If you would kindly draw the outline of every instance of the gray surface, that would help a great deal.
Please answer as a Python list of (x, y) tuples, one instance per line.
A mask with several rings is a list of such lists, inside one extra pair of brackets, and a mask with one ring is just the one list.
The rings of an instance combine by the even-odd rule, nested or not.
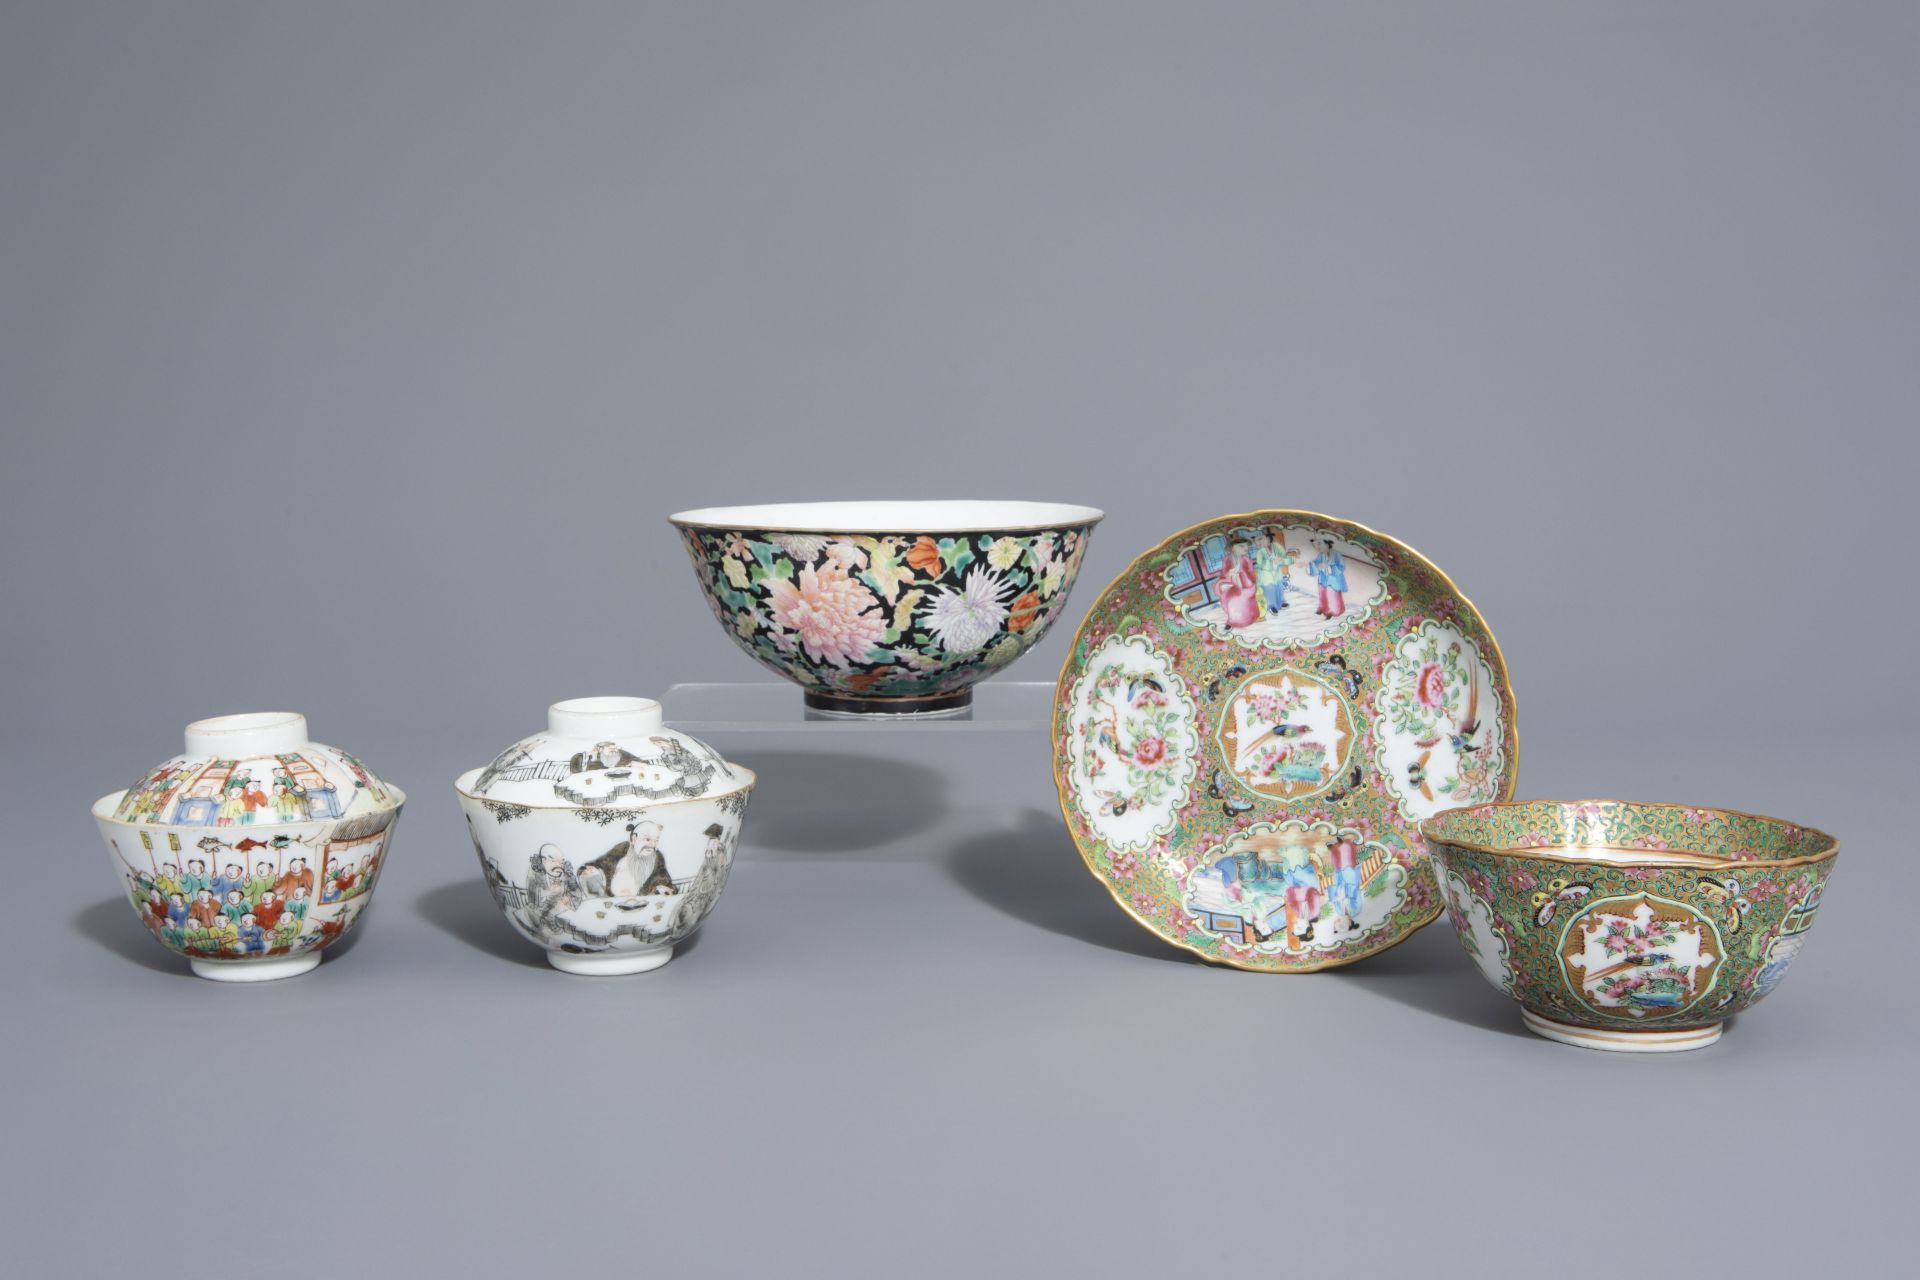
[[(78, 1275), (148, 1268), (286, 1223), (279, 1250), (391, 1272), (775, 1268), (797, 1274), (1139, 1273), (1275, 1267), (1508, 1272), (1586, 1240), (1571, 1272), (1669, 1265), (1883, 1274), (1904, 1235), (1915, 1119), (1910, 934), (1915, 612), (1908, 570), (1920, 226), (1920, 12), (1910, 5), (1278, 6), (110, 6), (10, 3), (0, 10), (0, 523), (9, 876), (0, 1219), (12, 1258)], [(698, 944), (656, 976), (598, 983), (552, 975), (491, 916), (447, 784), (567, 695), (752, 677), (702, 608), (663, 513), (698, 503), (877, 495), (1024, 496), (1106, 506), (1069, 621), (1132, 554), (1195, 519), (1270, 503), (1324, 509), (1402, 535), (1458, 577), (1502, 637), (1521, 698), (1523, 793), (1644, 795), (1776, 812), (1831, 828), (1848, 844), (1814, 940), (1788, 983), (1712, 1050), (1656, 1062), (1577, 1052), (1525, 1037), (1440, 931), (1342, 974), (1293, 979), (1213, 971), (1152, 945), (1079, 868), (1053, 809), (1043, 743), (723, 741), (767, 776), (733, 884)], [(311, 976), (250, 991), (189, 980), (118, 905), (85, 806), (170, 751), (192, 717), (291, 706), (415, 796), (364, 932)], [(1044, 678), (1065, 653), (1066, 627), (1014, 672)]]

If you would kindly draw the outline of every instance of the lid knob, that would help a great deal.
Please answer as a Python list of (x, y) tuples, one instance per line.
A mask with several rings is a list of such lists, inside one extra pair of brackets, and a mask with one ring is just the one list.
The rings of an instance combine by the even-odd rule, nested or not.
[(548, 731), (557, 736), (589, 739), (600, 741), (626, 737), (645, 737), (660, 732), (664, 726), (663, 708), (656, 700), (638, 697), (603, 696), (572, 699), (556, 703), (549, 708)]
[(288, 712), (265, 712), (220, 716), (194, 722), (185, 729), (185, 751), (190, 756), (232, 759), (297, 751), (309, 742), (307, 722), (302, 714)]

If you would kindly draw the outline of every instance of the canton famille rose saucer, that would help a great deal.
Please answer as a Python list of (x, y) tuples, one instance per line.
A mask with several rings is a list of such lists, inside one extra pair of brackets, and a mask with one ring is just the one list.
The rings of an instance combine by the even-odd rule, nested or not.
[(1052, 726), (1054, 773), (1064, 816), (1084, 860), (1128, 913), (1160, 937), (1207, 959), (1241, 968), (1298, 972), (1345, 964), (1395, 945), (1438, 916), (1444, 906), (1416, 826), (1442, 809), (1511, 797), (1518, 758), (1514, 700), (1503, 655), (1480, 613), (1443, 572), (1408, 546), (1362, 525), (1300, 510), (1276, 509), (1216, 518), (1175, 534), (1134, 561), (1091, 605), (1058, 682)]

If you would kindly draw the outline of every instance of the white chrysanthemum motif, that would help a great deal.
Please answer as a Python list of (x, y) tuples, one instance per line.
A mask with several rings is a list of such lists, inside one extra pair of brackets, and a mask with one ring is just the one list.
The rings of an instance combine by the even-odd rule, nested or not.
[(771, 540), (795, 561), (805, 564), (816, 560), (829, 547), (829, 538), (813, 535), (780, 533), (771, 535)]
[(961, 590), (942, 586), (925, 607), (924, 617), (926, 624), (949, 654), (968, 655), (978, 651), (1000, 630), (1009, 613), (1003, 598), (1011, 591), (1005, 581), (986, 568), (975, 567), (968, 572)]

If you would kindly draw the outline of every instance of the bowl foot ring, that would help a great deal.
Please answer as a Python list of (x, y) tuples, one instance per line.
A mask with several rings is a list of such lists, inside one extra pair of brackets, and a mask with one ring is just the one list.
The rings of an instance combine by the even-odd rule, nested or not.
[(647, 972), (665, 965), (672, 957), (673, 947), (669, 945), (645, 950), (627, 950), (585, 953), (549, 951), (545, 955), (551, 966), (563, 972), (585, 976), (615, 976)]
[(313, 969), (321, 962), (321, 951), (316, 950), (297, 955), (247, 960), (228, 960), (190, 957), (190, 967), (195, 976), (216, 981), (243, 982), (266, 981), (297, 976)]
[(1654, 1029), (1632, 1031), (1578, 1026), (1543, 1017), (1523, 1008), (1520, 1015), (1527, 1029), (1547, 1039), (1577, 1047), (1616, 1052), (1677, 1052), (1705, 1047), (1714, 1043), (1722, 1035), (1724, 1024), (1668, 1030)]
[(913, 716), (929, 718), (959, 716), (970, 710), (974, 690), (968, 688), (953, 693), (912, 697), (858, 697), (805, 691), (805, 704), (810, 713), (829, 718), (883, 718), (897, 716)]

